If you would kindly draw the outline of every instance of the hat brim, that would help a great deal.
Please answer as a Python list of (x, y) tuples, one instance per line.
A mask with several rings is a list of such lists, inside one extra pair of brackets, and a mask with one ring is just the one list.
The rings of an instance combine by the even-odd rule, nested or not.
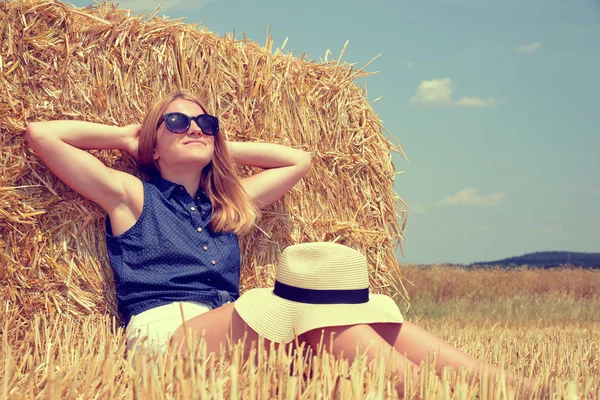
[(289, 343), (297, 336), (312, 330), (325, 327), (377, 323), (403, 323), (403, 317), (397, 305), (389, 296), (374, 294), (369, 294), (369, 302), (358, 304), (311, 304), (295, 302), (276, 296), (271, 288), (257, 288), (245, 292), (234, 304), (236, 310), (243, 320), (256, 332), (271, 341), (278, 343)]

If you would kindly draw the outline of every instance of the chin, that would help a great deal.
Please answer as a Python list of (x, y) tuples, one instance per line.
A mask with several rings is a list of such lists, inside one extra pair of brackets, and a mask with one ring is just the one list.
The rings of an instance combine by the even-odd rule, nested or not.
[(212, 158), (212, 153), (209, 157), (205, 154), (201, 154), (203, 155), (198, 155), (187, 157), (186, 156), (185, 160), (180, 160), (183, 162), (192, 164), (197, 165), (206, 165), (211, 162)]
[(196, 168), (199, 166), (204, 166), (210, 163), (213, 157), (214, 153), (212, 150), (203, 145), (186, 145), (186, 147), (175, 152), (172, 152), (166, 157), (161, 158), (165, 164), (179, 167), (184, 165)]

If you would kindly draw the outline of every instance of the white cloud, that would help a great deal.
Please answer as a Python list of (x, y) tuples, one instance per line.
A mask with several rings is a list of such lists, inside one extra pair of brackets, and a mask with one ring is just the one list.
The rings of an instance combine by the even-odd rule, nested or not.
[(410, 211), (416, 214), (424, 214), (427, 212), (424, 205), (421, 203), (415, 203), (411, 208), (410, 206)]
[(542, 47), (540, 43), (536, 42), (533, 42), (533, 43), (515, 48), (515, 52), (519, 53), (520, 54), (530, 54), (539, 49)]
[(409, 105), (432, 105), (449, 106), (472, 107), (487, 107), (497, 105), (497, 101), (491, 97), (485, 100), (475, 97), (463, 97), (455, 103), (452, 99), (452, 93), (455, 85), (450, 78), (444, 78), (442, 79), (425, 80), (420, 83), (416, 93), (409, 101)]
[(502, 203), (505, 197), (505, 193), (503, 191), (492, 194), (488, 196), (481, 196), (477, 193), (479, 189), (473, 188), (466, 188), (459, 191), (458, 193), (444, 197), (444, 198), (435, 204), (445, 206), (466, 205), (482, 207), (489, 207), (496, 206)]
[(193, 1), (177, 0), (123, 0), (119, 1), (117, 0), (120, 9), (131, 10), (135, 12), (153, 12), (159, 5), (161, 13), (162, 12), (175, 9), (182, 10), (198, 10), (205, 6), (208, 3), (217, 0), (197, 0)]
[(410, 69), (412, 69), (415, 65), (416, 64), (412, 61), (409, 61), (404, 64), (405, 68)]
[(496, 100), (491, 97), (490, 96), (487, 100), (483, 100), (479, 98), (475, 97), (464, 97), (459, 100), (458, 100), (457, 104), (460, 106), (469, 107), (484, 107), (493, 106), (497, 104)]
[(448, 78), (441, 79), (425, 80), (420, 83), (417, 91), (414, 96), (410, 100), (410, 104), (445, 104), (450, 102), (452, 93), (453, 85), (452, 81)]

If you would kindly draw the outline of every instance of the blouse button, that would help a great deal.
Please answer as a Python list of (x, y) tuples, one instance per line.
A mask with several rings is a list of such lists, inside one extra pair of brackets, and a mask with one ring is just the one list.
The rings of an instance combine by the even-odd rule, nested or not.
[(206, 252), (208, 250), (208, 246), (204, 246), (203, 248)]
[(196, 208), (192, 206), (190, 209), (193, 211), (197, 210), (196, 209)]
[(184, 187), (180, 186), (179, 189), (181, 191), (185, 190), (184, 189)]
[(215, 259), (214, 261), (213, 259), (211, 262), (212, 265), (215, 265), (216, 263)]
[(198, 229), (197, 227), (197, 230), (198, 232), (202, 232), (203, 229), (199, 227)]
[(204, 215), (206, 214), (205, 211), (202, 211), (201, 214)]

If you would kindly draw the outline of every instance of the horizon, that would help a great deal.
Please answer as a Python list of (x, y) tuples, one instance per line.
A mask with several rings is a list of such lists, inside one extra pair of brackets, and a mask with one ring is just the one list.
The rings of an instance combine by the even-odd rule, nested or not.
[[(412, 264), (421, 266), (432, 265), (449, 265), (466, 266), (481, 265), (492, 266), (496, 264), (500, 264), (504, 261), (512, 259), (516, 259), (523, 258), (534, 255), (538, 254), (555, 253), (563, 253), (568, 255), (570, 260), (571, 255), (597, 256), (600, 260), (600, 252), (575, 252), (560, 250), (543, 250), (541, 251), (535, 251), (523, 254), (515, 255), (511, 256), (503, 257), (499, 259), (474, 261), (469, 263), (453, 263), (449, 262), (435, 263), (430, 264), (426, 263), (402, 263), (405, 264)], [(572, 265), (578, 266), (583, 264), (580, 261)], [(527, 265), (525, 264), (518, 264), (521, 265)]]
[[(309, 0), (301, 4), (262, 0), (250, 3), (239, 0), (210, 0), (184, 3), (177, 0), (165, 0), (157, 16), (170, 15), (170, 19), (183, 18), (185, 23), (199, 23), (221, 36), (231, 33), (264, 45), (269, 30), (275, 50), (287, 41), (284, 53), (305, 54), (314, 61), (324, 57), (328, 49), (336, 60), (348, 41), (342, 61), (362, 67), (381, 54), (366, 70), (379, 73), (355, 82), (366, 89), (373, 108), (411, 162), (394, 153), (393, 161), (398, 174), (394, 190), (410, 206), (403, 245), (405, 258), (397, 251), (399, 263), (433, 264), (446, 263), (467, 264), (483, 260), (498, 260), (539, 251), (598, 252), (597, 228), (600, 224), (600, 157), (596, 154), (600, 144), (597, 122), (600, 60), (600, 6), (591, 0), (570, 2), (533, 0), (524, 5), (516, 1), (426, 0), (418, 3), (377, 1), (365, 9), (363, 2), (349, 1), (341, 8), (334, 2)], [(152, 13), (159, 1), (122, 0), (119, 7), (139, 13)], [(64, 2), (81, 8), (94, 3), (90, 0)]]

